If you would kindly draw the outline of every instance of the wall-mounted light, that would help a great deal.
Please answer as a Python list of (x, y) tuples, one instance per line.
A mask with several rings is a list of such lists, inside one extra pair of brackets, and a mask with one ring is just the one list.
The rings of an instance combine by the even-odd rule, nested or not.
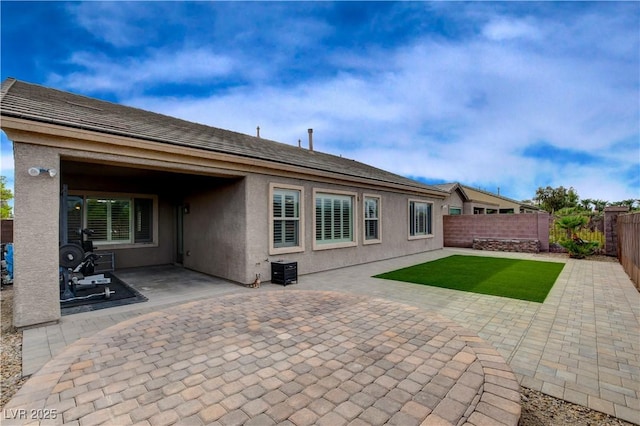
[(28, 169), (28, 174), (35, 177), (43, 173), (48, 173), (50, 177), (54, 178), (57, 174), (57, 170), (56, 169), (52, 169), (37, 167), (32, 167)]

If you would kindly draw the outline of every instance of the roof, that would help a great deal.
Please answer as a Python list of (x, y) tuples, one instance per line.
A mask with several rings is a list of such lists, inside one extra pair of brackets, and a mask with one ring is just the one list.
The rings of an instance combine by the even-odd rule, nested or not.
[[(459, 188), (470, 201), (472, 198), (468, 196), (468, 193), (477, 193), (485, 195), (491, 198), (494, 198), (522, 206), (536, 210), (540, 209), (536, 206), (535, 206), (519, 201), (483, 190), (464, 185), (457, 182), (452, 183), (438, 184), (433, 186), (451, 193), (454, 189)], [(487, 201), (485, 200), (473, 200), (474, 201)]]
[(369, 180), (406, 186), (418, 191), (446, 195), (442, 190), (416, 181), (357, 161), (249, 135), (196, 123), (156, 113), (24, 82), (9, 77), (2, 84), (0, 95), (0, 114), (4, 116), (109, 134), (233, 155), (300, 167), (308, 169), (332, 173), (345, 177), (364, 178)]
[(449, 193), (449, 194), (453, 193), (455, 189), (459, 190), (463, 197), (465, 201), (467, 201), (471, 199), (469, 197), (466, 193), (462, 185), (456, 182), (452, 182), (454, 183), (448, 183), (432, 185), (437, 188), (445, 191)]

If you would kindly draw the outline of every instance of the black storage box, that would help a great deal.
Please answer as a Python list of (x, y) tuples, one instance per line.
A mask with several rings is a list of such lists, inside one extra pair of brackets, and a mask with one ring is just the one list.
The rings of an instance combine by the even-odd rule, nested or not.
[(273, 283), (286, 285), (293, 282), (297, 282), (297, 262), (281, 261), (271, 262), (271, 282)]

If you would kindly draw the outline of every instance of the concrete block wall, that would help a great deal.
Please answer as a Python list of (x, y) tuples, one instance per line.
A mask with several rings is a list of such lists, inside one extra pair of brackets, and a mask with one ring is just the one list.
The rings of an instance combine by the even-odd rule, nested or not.
[(617, 232), (617, 223), (618, 215), (629, 212), (629, 207), (619, 207), (614, 206), (605, 208), (605, 221), (604, 225), (605, 229), (605, 254), (609, 256), (618, 256), (617, 243), (618, 239)]
[(443, 221), (444, 247), (459, 247), (472, 248), (474, 238), (515, 239), (533, 239), (539, 241), (540, 251), (549, 251), (549, 231), (548, 226), (549, 216), (546, 212), (536, 214), (500, 215), (468, 215), (444, 216)]

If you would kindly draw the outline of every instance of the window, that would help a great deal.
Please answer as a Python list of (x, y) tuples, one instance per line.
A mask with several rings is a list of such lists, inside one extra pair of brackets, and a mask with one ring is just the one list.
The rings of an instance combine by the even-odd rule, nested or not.
[(380, 197), (364, 195), (364, 244), (372, 243), (381, 241), (380, 226)]
[(458, 207), (450, 207), (449, 210), (449, 214), (452, 215), (461, 215), (462, 213), (462, 208)]
[(420, 237), (427, 236), (432, 234), (432, 205), (431, 203), (416, 201), (409, 201), (409, 237)]
[(86, 218), (87, 228), (92, 229), (94, 233), (91, 238), (95, 242), (113, 243), (115, 242), (130, 243), (132, 239), (131, 236), (131, 208), (132, 200), (128, 199), (117, 199), (101, 197), (97, 198), (91, 197), (87, 197), (86, 202)]
[(154, 205), (156, 201), (156, 197), (146, 196), (137, 197), (122, 195), (75, 195), (69, 196), (67, 209), (68, 215), (68, 241), (81, 240), (80, 230), (85, 228), (95, 231), (89, 238), (97, 245), (115, 244), (132, 244), (153, 243), (156, 232), (155, 226), (156, 216)]
[(303, 188), (297, 186), (278, 184), (270, 184), (270, 197), (271, 201), (270, 212), (270, 246), (269, 248), (270, 254), (277, 254), (299, 252), (304, 251), (303, 212), (303, 205), (304, 195)]
[(152, 229), (153, 225), (153, 199), (149, 198), (134, 198), (134, 212), (135, 216), (134, 221), (134, 238), (136, 243), (149, 243), (153, 241), (153, 233)]
[(300, 201), (300, 195), (299, 191), (278, 189), (273, 191), (273, 224), (274, 228), (273, 237), (273, 247), (277, 248), (284, 247), (295, 247), (299, 246)]
[(354, 203), (355, 195), (344, 193), (323, 193), (319, 192), (315, 194), (315, 243), (314, 248), (331, 248), (338, 247), (355, 245), (354, 218)]

